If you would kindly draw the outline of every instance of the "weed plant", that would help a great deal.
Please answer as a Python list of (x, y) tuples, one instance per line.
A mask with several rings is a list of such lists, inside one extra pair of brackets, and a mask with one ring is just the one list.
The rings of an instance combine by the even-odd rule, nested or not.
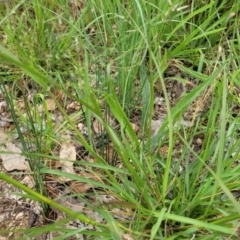
[[(23, 146), (24, 153), (28, 158), (37, 189), (31, 190), (14, 180), (11, 176), (0, 173), (0, 178), (24, 191), (26, 197), (41, 202), (45, 213), (51, 208), (55, 208), (69, 215), (66, 221), (75, 218), (87, 224), (95, 226), (94, 230), (81, 228), (77, 230), (61, 227), (62, 236), (55, 239), (66, 239), (79, 233), (83, 234), (89, 239), (126, 239), (127, 234), (135, 239), (237, 239), (238, 223), (240, 208), (236, 194), (239, 190), (239, 144), (239, 49), (240, 44), (239, 29), (239, 1), (194, 1), (164, 0), (104, 1), (96, 0), (82, 1), (44, 0), (20, 1), (9, 0), (0, 3), (0, 26), (1, 36), (0, 55), (1, 59), (0, 72), (0, 85)], [(115, 197), (117, 206), (133, 210), (133, 215), (131, 219), (122, 220), (115, 218), (111, 211), (111, 205), (96, 208), (88, 202), (87, 194), (78, 194), (78, 198), (86, 202), (87, 206), (97, 212), (105, 219), (105, 223), (99, 223), (84, 214), (75, 212), (48, 198), (44, 183), (46, 174), (66, 177), (77, 181), (91, 184), (96, 198), (100, 191)], [(62, 141), (61, 136), (67, 131), (72, 132), (72, 142), (81, 144), (94, 159), (92, 163), (83, 158), (75, 163), (75, 167), (97, 175), (101, 182), (51, 168), (45, 163), (46, 159), (60, 160), (53, 152), (53, 148)], [(166, 70), (174, 66), (182, 75), (174, 75), (175, 81), (186, 83), (192, 78), (196, 85), (172, 107), (166, 87)], [(206, 111), (195, 119), (194, 126), (174, 128), (175, 123), (181, 121), (182, 115), (197, 98), (202, 96), (211, 89)], [(154, 104), (156, 93), (156, 86), (160, 86), (166, 105), (167, 116), (157, 134), (153, 137), (151, 125), (154, 114)], [(48, 98), (53, 99), (64, 120), (60, 124), (56, 124), (51, 113), (45, 109), (43, 113), (36, 112), (38, 101), (43, 102)], [(44, 227), (22, 230), (27, 239), (36, 237), (46, 232), (57, 232), (64, 222), (60, 221)], [(101, 152), (92, 127), (93, 118), (103, 126), (104, 139)], [(204, 135), (200, 152), (196, 153), (192, 147), (194, 136)], [(68, 101), (76, 102), (82, 107), (72, 116), (66, 108)], [(131, 119), (137, 111), (141, 113), (139, 119), (141, 128), (138, 133), (134, 130)], [(20, 112), (16, 103), (19, 98), (24, 99), (26, 115)], [(181, 142), (181, 151), (176, 162), (173, 158), (176, 142)], [(76, 118), (85, 124), (87, 129), (86, 136), (77, 128)], [(159, 153), (159, 149), (167, 143), (168, 151), (165, 157)], [(114, 154), (108, 154), (104, 149), (106, 144)], [(28, 134), (22, 134), (22, 127), (26, 128)], [(27, 101), (30, 94), (35, 101)], [(112, 118), (118, 126), (112, 124)], [(60, 93), (65, 97), (59, 98)]]

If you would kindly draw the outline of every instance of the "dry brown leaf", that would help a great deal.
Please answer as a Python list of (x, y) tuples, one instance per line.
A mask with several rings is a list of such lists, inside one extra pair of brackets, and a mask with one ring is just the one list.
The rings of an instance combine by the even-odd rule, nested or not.
[(139, 129), (139, 125), (138, 127), (135, 123), (131, 123), (133, 129), (136, 133)]
[(8, 138), (8, 134), (7, 134), (2, 130), (0, 128), (0, 144), (5, 144)]
[(134, 240), (134, 238), (129, 234), (123, 234), (122, 236), (122, 240)]
[(164, 146), (160, 148), (160, 152), (165, 158), (168, 154), (169, 149), (168, 145), (164, 145)]
[(104, 129), (104, 128), (96, 118), (93, 122), (93, 130), (98, 134), (99, 134), (103, 133)]
[[(85, 183), (83, 183), (78, 181), (72, 181), (70, 185), (70, 187), (74, 192), (79, 193), (85, 193), (88, 189), (92, 188), (92, 185), (88, 183), (83, 182)], [(100, 182), (102, 182), (101, 178), (96, 174), (94, 173), (90, 173), (86, 171), (83, 170), (79, 172), (78, 175), (85, 178), (86, 179), (90, 179)]]
[[(60, 151), (60, 156), (61, 160), (60, 161), (62, 169), (62, 171), (68, 173), (75, 174), (75, 172), (73, 168), (74, 161), (76, 160), (76, 150), (74, 145), (68, 142), (67, 142), (63, 144), (62, 145)], [(64, 177), (61, 176), (60, 179), (62, 181), (70, 181), (71, 179)]]
[(41, 113), (44, 111), (45, 107), (45, 105), (46, 103), (46, 107), (47, 111), (54, 111), (56, 109), (56, 105), (54, 100), (49, 98), (50, 99), (46, 99), (45, 101), (45, 104), (43, 104), (42, 104), (38, 107), (38, 111)]
[(67, 110), (71, 109), (76, 111), (80, 110), (81, 106), (79, 103), (80, 102), (74, 101), (72, 102), (71, 102), (67, 105), (66, 109), (67, 107)]
[(88, 183), (84, 183), (73, 181), (70, 186), (71, 190), (76, 193), (86, 193), (87, 191), (88, 190), (93, 187), (89, 184)]
[(7, 143), (1, 147), (1, 151), (8, 152), (9, 152), (9, 154), (5, 153), (1, 153), (0, 156), (1, 160), (2, 158), (3, 165), (6, 170), (6, 171), (21, 170), (27, 170), (29, 169), (29, 165), (22, 153), (21, 149), (19, 148), (14, 144), (10, 142)]
[(22, 179), (21, 183), (27, 186), (32, 189), (34, 188), (35, 184), (35, 183), (32, 176), (25, 176), (24, 179)]

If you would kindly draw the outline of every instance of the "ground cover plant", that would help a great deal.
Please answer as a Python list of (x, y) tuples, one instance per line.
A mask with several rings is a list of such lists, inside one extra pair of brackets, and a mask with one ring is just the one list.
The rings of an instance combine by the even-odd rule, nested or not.
[(0, 1), (0, 28), (1, 34), (0, 57), (0, 124), (0, 164), (0, 200), (0, 234), (3, 239), (202, 239), (240, 239), (239, 220), (240, 211), (239, 202), (239, 107), (240, 103), (239, 54), (240, 43), (239, 32), (239, 1), (176, 1), (153, 0), (149, 2), (141, 0), (128, 1), (72, 0), (66, 1), (44, 0)]

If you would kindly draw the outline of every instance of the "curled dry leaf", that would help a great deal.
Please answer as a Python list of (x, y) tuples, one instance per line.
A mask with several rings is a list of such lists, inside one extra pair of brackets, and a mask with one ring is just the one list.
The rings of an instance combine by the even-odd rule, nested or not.
[(25, 158), (21, 153), (22, 153), (21, 149), (19, 148), (14, 144), (10, 142), (8, 142), (3, 146), (1, 147), (0, 151), (7, 152), (9, 153), (2, 153), (1, 152), (0, 157), (2, 160), (4, 168), (8, 171), (19, 170), (27, 170), (29, 169), (29, 165)]
[[(74, 161), (76, 160), (76, 150), (74, 145), (68, 142), (63, 144), (62, 145), (60, 151), (60, 156), (61, 160), (60, 161), (63, 173), (64, 172), (74, 174), (75, 172), (73, 168)], [(61, 175), (60, 180), (65, 182), (66, 181), (71, 181), (71, 179), (62, 176)]]

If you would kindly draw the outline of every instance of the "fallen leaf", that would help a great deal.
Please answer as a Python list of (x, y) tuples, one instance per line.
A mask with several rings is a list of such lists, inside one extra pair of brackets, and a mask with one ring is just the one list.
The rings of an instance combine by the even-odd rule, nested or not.
[(67, 108), (67, 110), (71, 109), (76, 111), (80, 110), (81, 106), (79, 103), (80, 102), (74, 101), (70, 103), (69, 103), (66, 108)]
[(32, 176), (25, 176), (24, 179), (22, 179), (21, 183), (27, 186), (32, 189), (34, 188), (35, 184), (33, 179)]
[(0, 144), (5, 144), (8, 138), (8, 133), (7, 135), (4, 131), (0, 130)]
[(87, 184), (89, 183), (84, 183), (73, 181), (70, 186), (71, 190), (76, 193), (86, 193), (87, 191), (88, 190), (93, 187), (91, 186), (93, 185)]
[(0, 150), (0, 151), (9, 152), (8, 154), (4, 153), (2, 153), (1, 152), (0, 157), (2, 160), (4, 168), (8, 171), (19, 170), (27, 170), (29, 169), (29, 165), (25, 158), (21, 153), (22, 153), (21, 149), (19, 148), (14, 144), (10, 142), (9, 142), (2, 146)]
[(133, 129), (136, 133), (139, 129), (139, 125), (138, 127), (135, 123), (131, 123)]
[(122, 240), (134, 240), (134, 238), (129, 234), (123, 234), (122, 236)]
[[(73, 168), (74, 161), (76, 160), (76, 151), (75, 146), (68, 142), (67, 142), (63, 144), (62, 145), (60, 151), (60, 156), (61, 160), (60, 161), (62, 169), (62, 171), (68, 173), (75, 174), (75, 172)], [(62, 181), (70, 181), (73, 180), (62, 176), (61, 176), (60, 179)]]
[(46, 110), (49, 111), (54, 111), (56, 107), (55, 101), (54, 100), (49, 98), (50, 99), (47, 99), (45, 100), (45, 104), (42, 104), (38, 107), (38, 111), (41, 113), (44, 111), (45, 107), (46, 104)]
[(103, 127), (97, 119), (96, 118), (93, 122), (93, 130), (98, 134), (99, 134), (103, 133), (104, 129)]

